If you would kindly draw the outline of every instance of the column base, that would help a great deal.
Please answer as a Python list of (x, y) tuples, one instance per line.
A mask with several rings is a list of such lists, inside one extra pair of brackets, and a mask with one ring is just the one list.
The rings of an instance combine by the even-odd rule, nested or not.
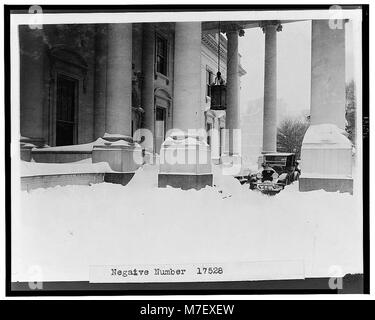
[(113, 142), (104, 140), (101, 142), (93, 146), (92, 155), (92, 163), (103, 162), (107, 162), (111, 168), (113, 170), (118, 172), (129, 173), (135, 172), (143, 163), (142, 149), (138, 144), (127, 141), (122, 139)]
[(353, 193), (352, 164), (352, 144), (345, 135), (343, 130), (332, 124), (321, 124), (319, 125), (310, 125), (305, 134), (301, 150), (301, 169), (302, 173), (300, 178), (299, 187), (300, 191), (309, 191), (322, 189), (331, 192), (346, 192)]
[(32, 145), (22, 145), (21, 143), (20, 152), (20, 157), (22, 161), (25, 161), (30, 162), (32, 158), (32, 155), (31, 150), (36, 146)]
[(158, 187), (163, 188), (170, 186), (176, 188), (180, 188), (183, 190), (194, 189), (198, 190), (206, 187), (207, 186), (213, 186), (213, 174), (203, 174), (199, 175), (189, 174), (174, 174), (158, 173)]
[(20, 156), (21, 160), (25, 161), (30, 162), (32, 158), (32, 150), (33, 148), (42, 147), (45, 145), (44, 139), (43, 138), (39, 138), (21, 137), (20, 140)]
[(162, 146), (160, 152), (160, 159), (158, 179), (158, 187), (164, 187), (169, 186), (186, 190), (194, 188), (198, 190), (207, 186), (212, 186), (213, 180), (211, 164), (211, 156), (210, 149), (206, 142), (197, 136), (179, 135), (167, 137)]
[(329, 192), (336, 192), (338, 191), (342, 193), (348, 193), (353, 194), (353, 178), (335, 178), (323, 177), (325, 178), (319, 177), (303, 177), (303, 176), (299, 178), (299, 191), (303, 192), (308, 191), (320, 190), (322, 189)]

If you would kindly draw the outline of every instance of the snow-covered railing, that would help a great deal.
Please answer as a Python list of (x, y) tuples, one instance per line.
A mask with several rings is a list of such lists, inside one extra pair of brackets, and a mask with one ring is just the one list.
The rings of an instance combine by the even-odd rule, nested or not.
[(96, 144), (105, 141), (101, 138), (97, 139), (97, 140), (90, 143), (82, 144), (71, 145), (50, 147), (36, 148), (31, 149), (31, 157), (35, 162), (50, 163), (66, 163), (79, 161), (85, 159), (91, 158), (94, 144)]
[(98, 173), (113, 172), (113, 171), (106, 162), (95, 163), (91, 163), (91, 159), (70, 163), (41, 163), (21, 161), (21, 177), (35, 176), (48, 175), (76, 174), (94, 173)]

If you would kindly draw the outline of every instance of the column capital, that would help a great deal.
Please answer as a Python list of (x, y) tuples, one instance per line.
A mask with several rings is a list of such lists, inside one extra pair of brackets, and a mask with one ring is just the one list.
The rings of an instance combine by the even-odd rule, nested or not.
[(266, 31), (266, 27), (273, 26), (276, 30), (278, 32), (282, 31), (282, 25), (280, 21), (278, 20), (264, 20), (259, 23), (259, 26), (262, 30), (264, 34)]
[(243, 35), (244, 37), (245, 32), (242, 26), (236, 23), (230, 22), (228, 23), (226, 23), (221, 26), (221, 32), (228, 34), (229, 33), (238, 33), (238, 36), (242, 37)]

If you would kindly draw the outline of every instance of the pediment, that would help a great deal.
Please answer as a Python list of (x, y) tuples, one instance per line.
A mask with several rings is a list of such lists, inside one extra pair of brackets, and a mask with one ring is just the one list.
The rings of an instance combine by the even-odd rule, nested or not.
[(50, 54), (52, 58), (56, 59), (75, 66), (86, 70), (88, 67), (88, 65), (85, 59), (78, 53), (76, 51), (69, 48), (65, 46), (56, 46), (51, 49), (50, 50)]

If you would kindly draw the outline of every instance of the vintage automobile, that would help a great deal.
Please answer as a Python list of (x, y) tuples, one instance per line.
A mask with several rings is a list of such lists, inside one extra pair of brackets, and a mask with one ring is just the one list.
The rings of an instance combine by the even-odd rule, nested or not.
[(250, 174), (248, 177), (248, 182), (250, 185), (250, 189), (255, 189), (260, 191), (265, 194), (270, 194), (270, 195), (278, 193), (287, 185), (297, 180), (300, 175), (300, 170), (294, 153), (280, 153), (268, 153), (263, 155), (263, 160), (261, 169), (256, 173)]

